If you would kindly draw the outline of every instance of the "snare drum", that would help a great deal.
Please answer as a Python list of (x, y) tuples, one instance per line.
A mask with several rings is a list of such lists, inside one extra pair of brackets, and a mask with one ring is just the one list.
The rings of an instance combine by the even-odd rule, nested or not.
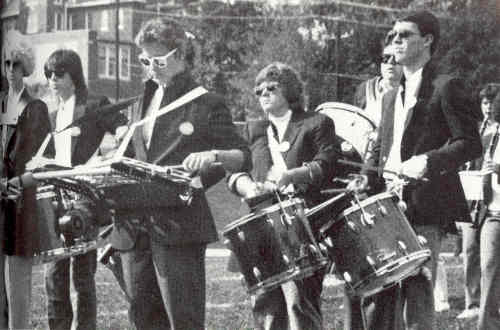
[(58, 205), (57, 197), (58, 191), (51, 185), (47, 185), (45, 186), (41, 186), (37, 188), (37, 204), (38, 226), (40, 241), (40, 251), (36, 253), (35, 257), (39, 256), (44, 253), (44, 252), (63, 247), (63, 242), (59, 237), (57, 203)]
[(320, 230), (321, 241), (320, 245), (326, 247), (329, 255), (334, 263), (334, 272), (346, 282), (353, 295), (363, 297), (372, 295), (408, 277), (430, 258), (431, 253), (429, 249), (424, 249), (425, 239), (417, 236), (399, 206), (397, 196), (389, 192), (385, 192), (363, 200), (344, 210), (337, 218), (324, 225)]
[(276, 204), (236, 220), (224, 228), (223, 235), (226, 239), (225, 243), (233, 252), (239, 264), (250, 294), (256, 294), (272, 290), (283, 283), (292, 280), (297, 280), (310, 276), (328, 264), (329, 260), (322, 252), (313, 236), (307, 220), (304, 214), (304, 201), (298, 198), (294, 198), (285, 201), (280, 204)]

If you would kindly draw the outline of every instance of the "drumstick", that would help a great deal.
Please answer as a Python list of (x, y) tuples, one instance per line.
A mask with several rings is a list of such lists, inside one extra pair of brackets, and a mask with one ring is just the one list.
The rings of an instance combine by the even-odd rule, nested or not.
[(373, 166), (362, 163), (339, 159), (338, 162), (345, 165), (349, 165), (367, 170), (379, 172), (381, 171), (390, 174), (400, 177), (407, 178), (413, 180), (418, 180), (423, 181), (428, 183), (429, 179), (424, 177), (419, 179), (408, 177), (406, 176), (391, 170), (383, 169), (385, 168)]

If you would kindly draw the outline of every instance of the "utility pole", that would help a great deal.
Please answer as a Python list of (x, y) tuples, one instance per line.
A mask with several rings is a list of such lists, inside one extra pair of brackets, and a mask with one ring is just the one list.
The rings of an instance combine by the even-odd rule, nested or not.
[(115, 71), (116, 77), (116, 100), (117, 102), (120, 98), (120, 56), (119, 58), (120, 52), (120, 48), (119, 29), (120, 19), (119, 15), (120, 9), (120, 0), (116, 0), (116, 14), (115, 23), (116, 21), (115, 28), (115, 49), (116, 67)]

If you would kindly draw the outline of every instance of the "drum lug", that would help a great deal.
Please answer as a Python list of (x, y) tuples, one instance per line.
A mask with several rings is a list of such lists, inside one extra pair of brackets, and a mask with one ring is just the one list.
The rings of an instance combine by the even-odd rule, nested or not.
[(242, 241), (245, 241), (245, 233), (243, 231), (239, 230), (237, 234), (239, 239)]
[(374, 267), (376, 264), (376, 263), (372, 257), (370, 256), (366, 256), (366, 260), (370, 266)]
[(406, 254), (407, 250), (407, 248), (406, 244), (402, 241), (398, 241), (398, 245), (400, 249), (400, 250)]
[(350, 284), (352, 283), (352, 279), (351, 275), (347, 272), (345, 272), (344, 271), (343, 276), (344, 281)]
[(288, 265), (290, 263), (289, 258), (285, 255), (284, 254), (282, 258), (286, 265), (287, 264)]
[(230, 240), (226, 238), (225, 240), (224, 238), (223, 244), (230, 250), (232, 250), (233, 247)]
[(376, 217), (372, 214), (365, 212), (361, 217), (361, 222), (364, 223), (369, 226), (373, 226), (375, 222), (374, 219)]
[(262, 275), (260, 271), (257, 267), (253, 267), (253, 274), (258, 281), (260, 282), (262, 278)]
[(281, 218), (283, 225), (287, 226), (291, 226), (292, 224), (292, 217), (291, 217), (287, 214), (281, 214)]
[(347, 224), (348, 226), (353, 232), (358, 233), (359, 233), (359, 229), (354, 222), (350, 221), (347, 221)]
[(323, 253), (327, 253), (328, 251), (328, 250), (325, 244), (321, 243), (318, 244), (318, 245), (320, 249)]
[(421, 245), (427, 245), (428, 241), (427, 240), (424, 236), (420, 235), (417, 235), (418, 241), (419, 241)]
[(268, 217), (267, 216), (266, 222), (270, 224), (272, 226), (274, 226), (274, 222), (272, 218)]
[(379, 205), (379, 210), (381, 214), (381, 215), (386, 216), (388, 215), (388, 212), (386, 207), (382, 205)]
[(326, 245), (327, 247), (332, 248), (333, 248), (333, 242), (330, 236), (326, 237), (323, 241)]
[(399, 200), (397, 204), (399, 208), (403, 213), (406, 212), (407, 208), (407, 204), (402, 200)]

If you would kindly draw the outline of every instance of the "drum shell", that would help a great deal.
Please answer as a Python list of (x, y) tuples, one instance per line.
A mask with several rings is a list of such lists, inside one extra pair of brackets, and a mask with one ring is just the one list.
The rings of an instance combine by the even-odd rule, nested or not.
[(38, 227), (40, 243), (40, 251), (36, 254), (62, 247), (63, 243), (59, 237), (57, 226), (58, 226), (58, 215), (57, 207), (54, 205), (57, 203), (55, 191), (46, 191), (42, 193), (37, 193), (37, 203)]
[[(320, 230), (321, 244), (327, 247), (329, 256), (335, 264), (335, 272), (341, 279), (345, 280), (352, 291), (352, 295), (365, 296), (372, 295), (411, 275), (430, 258), (430, 250), (424, 249), (420, 241), (403, 213), (397, 205), (398, 198), (390, 193), (382, 193), (360, 202), (361, 206), (355, 205), (347, 209), (334, 221), (326, 225)], [(373, 221), (373, 224), (366, 223), (362, 214)]]
[(303, 278), (312, 275), (318, 270), (326, 266), (328, 262), (327, 258), (322, 256), (316, 247), (316, 243), (308, 234), (303, 219), (307, 220), (304, 215), (304, 205), (302, 200), (297, 198), (283, 203), (284, 209), (292, 218), (291, 223), (287, 224), (279, 207), (274, 205), (258, 212), (239, 219), (228, 225), (222, 233), (236, 258), (250, 294), (268, 291), (287, 281)]

